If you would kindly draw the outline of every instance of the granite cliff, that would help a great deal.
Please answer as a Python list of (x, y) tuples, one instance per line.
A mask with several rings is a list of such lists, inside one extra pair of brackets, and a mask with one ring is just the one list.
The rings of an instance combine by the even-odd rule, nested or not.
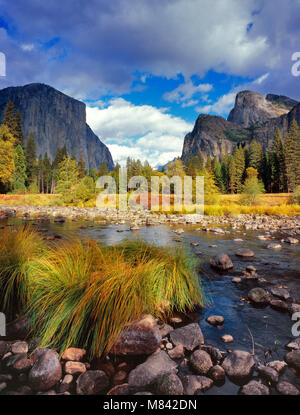
[(2, 119), (2, 114), (7, 102), (11, 100), (16, 108), (20, 110), (23, 126), (23, 131), (26, 138), (31, 130), (34, 134), (37, 147), (37, 154), (38, 156), (47, 152), (49, 157), (53, 160), (58, 147), (66, 146), (67, 150), (69, 154), (73, 153), (78, 160), (81, 154), (86, 164), (86, 168), (99, 168), (102, 163), (106, 162), (110, 171), (113, 167), (113, 161), (109, 150), (92, 131), (86, 122), (86, 107), (84, 103), (72, 98), (53, 88), (44, 84), (36, 83), (18, 87), (10, 87), (0, 90), (0, 114)]
[(194, 155), (201, 153), (205, 160), (208, 156), (220, 158), (224, 154), (232, 152), (238, 143), (245, 144), (249, 143), (254, 139), (260, 142), (265, 150), (269, 148), (273, 140), (277, 128), (279, 128), (283, 137), (286, 135), (290, 124), (294, 117), (300, 126), (300, 103), (290, 98), (284, 96), (269, 94), (265, 98), (261, 95), (257, 93), (249, 91), (243, 91), (237, 94), (234, 107), (231, 111), (227, 120), (222, 117), (200, 114), (197, 119), (193, 131), (185, 136), (182, 154), (182, 160), (185, 161)]

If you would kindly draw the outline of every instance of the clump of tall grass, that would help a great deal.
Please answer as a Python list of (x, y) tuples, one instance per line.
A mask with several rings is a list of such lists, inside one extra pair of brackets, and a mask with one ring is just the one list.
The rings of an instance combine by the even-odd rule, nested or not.
[(31, 261), (41, 257), (43, 250), (43, 241), (41, 237), (29, 227), (23, 226), (16, 229), (8, 227), (0, 231), (0, 307), (8, 319), (12, 319), (23, 310), (29, 295), (29, 284)]
[(123, 329), (144, 313), (150, 313), (162, 318), (176, 309), (182, 311), (191, 310), (196, 305), (204, 305), (205, 300), (198, 278), (197, 265), (194, 259), (187, 253), (154, 246), (140, 241), (128, 242), (111, 247), (99, 246), (92, 242), (85, 244), (80, 241), (48, 250), (47, 256), (34, 262), (31, 284), (32, 292), (28, 307), (35, 329), (35, 333), (41, 340), (41, 347), (54, 347), (62, 352), (69, 346), (86, 348), (92, 357), (108, 353)]

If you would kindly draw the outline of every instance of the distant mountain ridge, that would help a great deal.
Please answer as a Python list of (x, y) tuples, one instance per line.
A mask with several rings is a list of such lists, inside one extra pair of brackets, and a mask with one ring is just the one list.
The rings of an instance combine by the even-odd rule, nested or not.
[(57, 148), (65, 146), (69, 154), (73, 154), (78, 160), (81, 154), (87, 169), (92, 168), (98, 169), (103, 162), (106, 162), (109, 170), (113, 169), (114, 165), (112, 157), (110, 152), (106, 145), (96, 136), (86, 122), (86, 107), (84, 103), (68, 96), (52, 87), (41, 83), (36, 83), (23, 86), (15, 87), (10, 87), (0, 90), (0, 117), (2, 118), (3, 111), (9, 99), (13, 102), (16, 109), (20, 110), (23, 126), (23, 131), (26, 138), (32, 130), (37, 146), (37, 155), (43, 155), (47, 152), (52, 161), (55, 156)]
[(224, 154), (232, 152), (238, 143), (247, 144), (254, 139), (260, 142), (265, 150), (269, 148), (273, 140), (277, 127), (285, 137), (290, 124), (294, 117), (300, 126), (300, 103), (290, 98), (280, 95), (268, 94), (265, 99), (262, 95), (249, 91), (241, 91), (236, 96), (234, 108), (231, 110), (227, 120), (223, 117), (200, 114), (197, 119), (193, 131), (185, 136), (181, 159), (184, 161), (197, 154), (201, 153), (205, 160), (208, 156), (220, 158)]

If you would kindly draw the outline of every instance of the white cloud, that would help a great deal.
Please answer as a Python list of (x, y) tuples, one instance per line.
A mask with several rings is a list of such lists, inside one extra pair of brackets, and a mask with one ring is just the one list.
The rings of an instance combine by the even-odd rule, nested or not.
[(197, 94), (211, 91), (213, 87), (212, 85), (207, 83), (205, 84), (194, 85), (194, 83), (190, 80), (181, 84), (176, 88), (170, 92), (166, 92), (163, 96), (164, 99), (170, 102), (182, 103), (182, 107), (193, 106), (199, 102), (196, 100), (190, 100)]
[(21, 47), (22, 50), (25, 51), (32, 51), (34, 48), (34, 44), (22, 44)]
[(168, 113), (165, 108), (158, 108), (147, 105), (136, 106), (130, 102), (120, 98), (115, 98), (110, 101), (109, 105), (105, 108), (87, 107), (87, 122), (95, 132), (108, 146), (112, 154), (114, 161), (123, 163), (128, 156), (141, 159), (143, 161), (148, 160), (152, 166), (163, 164), (177, 156), (181, 155), (183, 140), (186, 133), (192, 130), (193, 125), (178, 117), (175, 117)]
[(263, 84), (265, 80), (267, 80), (269, 76), (269, 73), (265, 73), (258, 78), (251, 82), (240, 85), (232, 89), (229, 93), (222, 96), (214, 103), (208, 105), (196, 107), (196, 111), (200, 113), (210, 114), (212, 113), (220, 115), (226, 116), (232, 108), (234, 106), (236, 94), (243, 90), (251, 90), (257, 93), (257, 85), (259, 86)]

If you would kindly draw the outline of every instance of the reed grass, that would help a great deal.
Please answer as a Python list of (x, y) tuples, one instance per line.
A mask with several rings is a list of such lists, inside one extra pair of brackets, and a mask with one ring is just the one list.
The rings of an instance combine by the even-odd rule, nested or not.
[(205, 305), (204, 295), (198, 279), (197, 261), (188, 253), (155, 246), (139, 241), (127, 242), (110, 247), (98, 245), (92, 242), (85, 244), (78, 241), (48, 250), (47, 256), (36, 260), (32, 267), (31, 292), (28, 308), (35, 330), (35, 335), (41, 339), (40, 347), (53, 347), (62, 352), (68, 347), (82, 347), (88, 350), (91, 357), (100, 356), (109, 352), (122, 330), (144, 313), (149, 313), (164, 318), (175, 309), (181, 311), (192, 310), (195, 305)]
[(41, 257), (44, 250), (44, 246), (42, 238), (28, 226), (23, 226), (12, 229), (8, 227), (0, 231), (0, 301), (1, 311), (5, 313), (7, 319), (12, 319), (22, 311), (28, 299), (29, 291), (29, 284), (31, 261)]

